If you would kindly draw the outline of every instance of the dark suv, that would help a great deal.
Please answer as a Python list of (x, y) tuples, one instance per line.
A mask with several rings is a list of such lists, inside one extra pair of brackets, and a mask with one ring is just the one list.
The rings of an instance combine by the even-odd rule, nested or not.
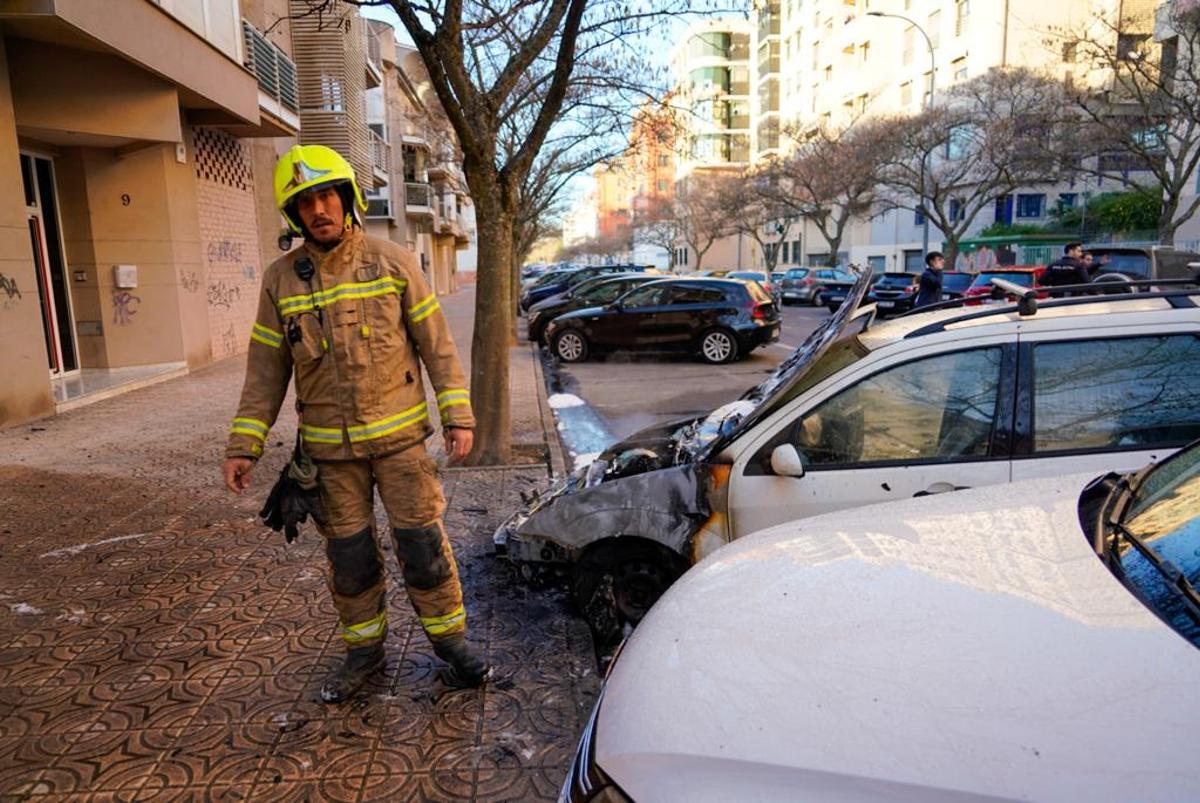
[(566, 362), (579, 362), (593, 352), (621, 349), (638, 349), (694, 351), (709, 363), (726, 363), (778, 339), (780, 330), (778, 311), (770, 296), (759, 285), (735, 280), (686, 278), (657, 281), (634, 289), (607, 306), (581, 309), (559, 316), (546, 329), (546, 339), (555, 355)]
[(866, 303), (874, 303), (877, 308), (877, 313), (880, 317), (906, 312), (912, 309), (915, 301), (919, 284), (919, 275), (914, 273), (883, 273), (866, 296)]

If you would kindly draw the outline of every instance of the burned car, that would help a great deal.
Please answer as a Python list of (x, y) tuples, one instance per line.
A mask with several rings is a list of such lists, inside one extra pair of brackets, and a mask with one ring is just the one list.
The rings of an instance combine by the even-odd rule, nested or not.
[(494, 546), (530, 581), (561, 574), (570, 578), (574, 599), (600, 640), (637, 621), (683, 570), (720, 546), (749, 533), (792, 520), (873, 503), (1082, 471), (1127, 471), (1163, 457), (1200, 435), (1200, 313), (1194, 289), (1076, 299), (1042, 300), (1032, 314), (1015, 304), (939, 309), (875, 324), (873, 307), (860, 307), (870, 277), (859, 275), (844, 304), (759, 385), (704, 417), (653, 427), (616, 444), (533, 499), (497, 529)]

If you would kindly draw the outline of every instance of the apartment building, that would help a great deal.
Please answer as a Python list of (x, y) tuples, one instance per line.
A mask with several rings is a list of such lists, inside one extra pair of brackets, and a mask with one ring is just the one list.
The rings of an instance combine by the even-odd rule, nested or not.
[(0, 164), (0, 180), (9, 190), (0, 194), (0, 335), (6, 347), (0, 355), (0, 427), (34, 419), (130, 385), (179, 373), (243, 349), (263, 266), (273, 255), (280, 224), (272, 206), (270, 182), (257, 179), (273, 164), (279, 141), (289, 141), (299, 130), (299, 103), (286, 23), (269, 36), (263, 31), (286, 12), (280, 0), (8, 0), (0, 4)]
[[(460, 252), (474, 256), (474, 211), (467, 191), (456, 138), (438, 100), (419, 54), (411, 47), (397, 43), (393, 26), (371, 19), (367, 25), (367, 63), (380, 75), (379, 83), (366, 89), (366, 119), (372, 148), (375, 185), (368, 193), (367, 233), (405, 245), (416, 253), (420, 264), (436, 291), (444, 294), (457, 289)], [(473, 257), (468, 269), (475, 270)]]

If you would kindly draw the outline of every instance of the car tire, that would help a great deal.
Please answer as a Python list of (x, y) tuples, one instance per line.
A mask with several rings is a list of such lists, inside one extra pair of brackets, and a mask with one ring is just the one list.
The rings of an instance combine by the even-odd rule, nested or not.
[[(636, 625), (656, 601), (687, 567), (682, 557), (671, 552), (659, 544), (636, 538), (618, 538), (595, 544), (587, 550), (576, 565), (572, 585), (573, 601), (595, 630), (607, 630), (625, 623)], [(598, 593), (606, 599), (597, 599)]]
[(554, 339), (554, 353), (562, 362), (573, 363), (581, 362), (587, 358), (589, 349), (586, 337), (576, 329), (567, 329), (557, 334)]
[(729, 363), (737, 359), (739, 351), (738, 341), (731, 331), (725, 329), (712, 329), (707, 331), (701, 336), (698, 347), (701, 358), (711, 364), (720, 364)]

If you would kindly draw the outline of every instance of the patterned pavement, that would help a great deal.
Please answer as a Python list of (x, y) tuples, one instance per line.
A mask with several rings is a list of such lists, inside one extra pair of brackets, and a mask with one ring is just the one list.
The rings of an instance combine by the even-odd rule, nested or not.
[(392, 582), (387, 664), (361, 696), (338, 707), (320, 704), (316, 692), (342, 650), (325, 584), (322, 544), (310, 527), (291, 546), (252, 517), (286, 454), (278, 447), (268, 455), (247, 498), (235, 499), (216, 486), (220, 439), (240, 384), (242, 363), (236, 359), (188, 376), (0, 435), (0, 800), (554, 800), (598, 688), (589, 633), (559, 591), (528, 591), (489, 554), (491, 532), (524, 490), (545, 482), (544, 467), (446, 471), (447, 520), (465, 587), (471, 635), (496, 666), (496, 677), (484, 690), (449, 690), (436, 679), (437, 662), (414, 619), (383, 539)]

